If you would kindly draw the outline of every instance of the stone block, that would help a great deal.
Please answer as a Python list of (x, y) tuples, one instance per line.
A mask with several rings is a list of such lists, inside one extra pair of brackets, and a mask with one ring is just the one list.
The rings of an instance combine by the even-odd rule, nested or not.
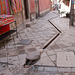
[(42, 65), (53, 66), (55, 66), (53, 62), (51, 61), (49, 57), (45, 57), (43, 58), (42, 58), (39, 60)]
[(22, 55), (18, 55), (19, 59), (20, 60), (25, 59), (27, 55), (28, 54), (20, 54)]
[(58, 71), (61, 72), (71, 72), (71, 68), (58, 68)]
[(56, 53), (52, 50), (48, 51), (47, 52), (47, 53), (50, 57), (50, 55), (54, 55)]
[(41, 58), (46, 57), (48, 56), (46, 52), (44, 52), (41, 54)]
[(75, 57), (74, 52), (70, 51), (72, 52), (58, 52), (57, 55), (57, 66), (60, 67), (75, 67)]
[(72, 68), (72, 72), (75, 72), (75, 68)]
[(51, 55), (53, 56), (48, 56), (50, 57), (52, 61), (56, 61), (56, 55)]
[(55, 67), (45, 67), (45, 71), (49, 72), (53, 72), (51, 71), (56, 72), (57, 70), (57, 68)]
[(27, 39), (24, 39), (20, 40), (19, 44), (25, 45), (29, 45), (32, 41), (32, 40)]
[(42, 54), (38, 51), (36, 51), (28, 53), (27, 57), (26, 58), (26, 59), (31, 60), (38, 60), (40, 58), (40, 54)]
[(39, 67), (38, 70), (40, 71), (44, 71), (44, 67)]

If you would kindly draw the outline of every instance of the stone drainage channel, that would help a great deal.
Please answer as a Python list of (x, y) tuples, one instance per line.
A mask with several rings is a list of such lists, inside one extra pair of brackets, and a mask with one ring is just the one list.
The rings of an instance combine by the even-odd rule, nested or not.
[[(48, 40), (48, 42), (46, 42), (46, 44), (44, 45), (43, 49), (44, 49), (49, 45), (60, 35), (61, 31), (50, 21), (51, 19), (50, 20), (48, 20), (51, 25), (53, 25), (57, 29), (58, 33), (52, 39)], [(54, 18), (56, 18), (55, 16)], [(52, 19), (53, 19), (53, 18)]]
[[(28, 55), (26, 59), (26, 63), (24, 64), (24, 68), (25, 66), (30, 67), (28, 66), (35, 64), (40, 58), (40, 54), (42, 54), (37, 51), (36, 51), (34, 52), (33, 52), (29, 54)], [(58, 32), (54, 37), (51, 37), (53, 38), (49, 40), (44, 44), (43, 48), (44, 50), (47, 46), (48, 48), (48, 44), (49, 45), (59, 36), (61, 32), (50, 20), (58, 17), (57, 15), (56, 17), (49, 19), (48, 21), (52, 26), (53, 24), (54, 29), (55, 27)]]

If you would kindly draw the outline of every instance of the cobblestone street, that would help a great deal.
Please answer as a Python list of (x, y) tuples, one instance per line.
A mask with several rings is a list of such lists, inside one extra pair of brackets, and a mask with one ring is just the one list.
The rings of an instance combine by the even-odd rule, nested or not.
[[(24, 27), (18, 34), (18, 39), (14, 34), (14, 39), (13, 41), (12, 37), (6, 41), (5, 45), (5, 49), (1, 44), (0, 51), (0, 62), (5, 62), (4, 64), (0, 64), (0, 75), (74, 75), (75, 73), (75, 64), (74, 66), (75, 60), (75, 40), (74, 42), (75, 38), (75, 28), (71, 26), (69, 26), (69, 19), (67, 18), (60, 18), (58, 12), (56, 11), (52, 11), (48, 13), (48, 14), (41, 18), (37, 19), (36, 24), (35, 24), (30, 27), (24, 29)], [(26, 61), (26, 57), (28, 53), (28, 52), (32, 52), (34, 48), (34, 50), (43, 51), (41, 55), (41, 57), (37, 63), (34, 64), (38, 66), (32, 66), (28, 68), (26, 68), (22, 65), (24, 65)], [(20, 44), (20, 41), (23, 40), (27, 40), (27, 39), (31, 41), (30, 43), (26, 45)], [(47, 47), (48, 48), (44, 48), (45, 45), (52, 40), (52, 38), (58, 34), (59, 33), (60, 33), (58, 37), (53, 40)], [(53, 23), (61, 32), (61, 33), (52, 25)]]

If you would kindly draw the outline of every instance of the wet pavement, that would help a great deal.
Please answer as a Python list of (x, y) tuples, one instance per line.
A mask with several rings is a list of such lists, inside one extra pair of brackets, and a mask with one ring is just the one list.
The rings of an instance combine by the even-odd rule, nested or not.
[[(71, 55), (72, 57), (69, 57), (68, 54), (66, 56), (66, 53), (69, 52), (74, 54), (75, 52), (75, 34), (74, 36), (75, 31), (74, 27), (70, 26), (69, 25), (69, 19), (67, 18), (60, 18), (58, 13), (56, 12), (58, 11), (54, 11), (50, 12), (46, 15), (43, 17), (39, 19), (38, 18), (36, 24), (32, 25), (29, 29), (29, 27), (24, 29), (23, 30), (19, 32), (19, 36), (17, 39), (15, 35), (14, 37), (15, 41), (13, 41), (12, 37), (11, 40), (8, 41), (5, 46), (7, 47), (1, 46), (0, 49), (0, 62), (6, 62), (6, 64), (0, 64), (1, 65), (0, 68), (0, 75), (26, 75), (24, 74), (33, 75), (74, 75), (75, 70), (75, 66), (72, 65), (72, 66), (68, 64), (68, 63), (73, 62), (74, 63), (75, 61), (72, 61), (75, 59), (75, 56), (73, 56), (70, 54), (69, 55)], [(40, 60), (34, 65), (40, 65), (42, 66), (37, 66), (38, 69), (32, 69), (36, 67), (34, 66), (27, 68), (23, 66), (26, 61), (26, 57), (28, 52), (31, 52), (33, 48), (35, 48), (40, 51), (41, 50), (43, 50), (43, 54), (42, 52)], [(61, 32), (59, 36), (50, 43), (47, 48), (43, 49), (44, 45), (49, 41), (51, 40), (49, 39), (53, 40), (51, 39), (59, 33), (59, 31), (47, 20), (50, 20)], [(22, 39), (26, 40), (27, 39), (31, 40), (32, 42), (28, 43), (30, 44), (24, 45), (19, 44), (20, 40), (22, 40)], [(63, 63), (63, 68), (61, 63), (57, 63), (61, 61), (62, 57), (60, 53), (60, 52), (65, 53), (64, 56), (65, 56), (62, 61), (68, 62), (66, 66), (65, 63)], [(69, 60), (70, 58), (71, 60), (71, 61)], [(57, 56), (58, 53), (58, 58)], [(72, 59), (73, 57), (73, 60)], [(10, 65), (7, 65), (8, 64)], [(11, 65), (12, 64), (14, 65)]]

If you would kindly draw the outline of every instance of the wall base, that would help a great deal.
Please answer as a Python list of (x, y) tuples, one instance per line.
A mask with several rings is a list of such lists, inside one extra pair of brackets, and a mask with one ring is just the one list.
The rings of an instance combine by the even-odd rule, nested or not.
[(50, 10), (51, 9), (47, 9), (41, 12), (40, 13), (40, 17), (42, 17), (46, 15)]

